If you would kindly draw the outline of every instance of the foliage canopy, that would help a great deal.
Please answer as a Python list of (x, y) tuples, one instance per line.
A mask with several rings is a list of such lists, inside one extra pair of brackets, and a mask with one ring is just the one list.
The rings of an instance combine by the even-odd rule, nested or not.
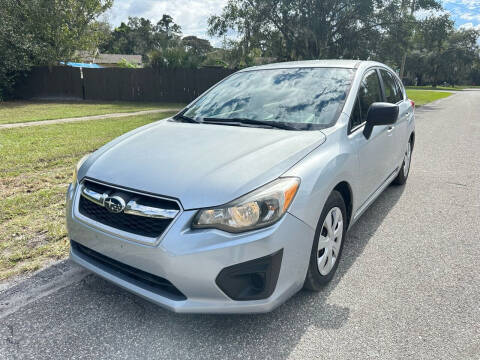
[(100, 27), (96, 22), (98, 16), (111, 7), (113, 0), (31, 0), (27, 1), (7, 0), (0, 0), (0, 52), (2, 59), (0, 63), (0, 99), (9, 94), (16, 79), (20, 74), (35, 65), (51, 65), (61, 60), (69, 60), (77, 49), (88, 49), (94, 47), (101, 37)]

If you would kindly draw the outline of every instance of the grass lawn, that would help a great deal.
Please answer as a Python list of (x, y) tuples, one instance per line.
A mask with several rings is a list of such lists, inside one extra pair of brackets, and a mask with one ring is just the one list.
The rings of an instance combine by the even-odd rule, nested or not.
[(9, 102), (0, 102), (0, 124), (26, 122), (66, 118), (108, 114), (111, 113), (118, 113), (133, 112), (145, 110), (162, 109), (179, 109), (185, 106), (181, 104), (128, 102), (113, 102), (109, 103), (99, 102), (64, 102), (42, 101), (13, 101)]
[(449, 92), (444, 92), (425, 90), (411, 89), (407, 89), (407, 96), (415, 102), (416, 106), (421, 106), (439, 99), (445, 98), (453, 94)]
[(172, 114), (164, 113), (122, 118), (34, 127), (0, 130), (0, 280), (25, 272), (38, 269), (50, 261), (67, 256), (69, 246), (66, 235), (64, 211), (65, 193), (72, 176), (72, 170), (77, 161), (85, 154), (93, 151), (110, 140), (128, 131)]
[(406, 86), (407, 91), (409, 89), (427, 90), (431, 90), (436, 91), (436, 90), (451, 91), (461, 91), (466, 88), (469, 88), (466, 86), (454, 86), (456, 87), (448, 86), (440, 86), (434, 87), (429, 85), (427, 86)]
[(480, 88), (480, 86), (470, 85), (461, 85), (453, 87), (451, 86), (438, 86), (435, 88), (429, 85), (430, 86), (406, 86), (406, 89), (435, 90), (459, 91), (461, 91), (465, 89), (469, 89)]

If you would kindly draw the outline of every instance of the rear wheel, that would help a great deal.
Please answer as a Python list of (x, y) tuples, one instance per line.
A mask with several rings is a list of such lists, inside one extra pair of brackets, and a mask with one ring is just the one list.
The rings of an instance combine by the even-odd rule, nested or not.
[(327, 200), (318, 223), (310, 258), (309, 266), (304, 285), (305, 290), (318, 291), (324, 286), (330, 282), (336, 272), (342, 251), (347, 226), (346, 207), (343, 198), (339, 192), (333, 191)]
[(406, 183), (409, 173), (411, 163), (412, 149), (412, 141), (410, 140), (407, 145), (406, 152), (405, 150), (404, 158), (400, 171), (397, 176), (393, 181), (393, 184), (399, 185), (403, 185)]

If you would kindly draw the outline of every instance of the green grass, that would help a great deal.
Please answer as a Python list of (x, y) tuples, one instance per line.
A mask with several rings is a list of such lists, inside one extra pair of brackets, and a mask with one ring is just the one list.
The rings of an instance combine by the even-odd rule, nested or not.
[(440, 86), (434, 87), (430, 85), (426, 86), (406, 86), (407, 89), (433, 90), (456, 91), (461, 91), (465, 89), (469, 89), (480, 88), (480, 86), (472, 85), (459, 85), (454, 87), (450, 86)]
[(10, 102), (0, 102), (0, 124), (27, 122), (67, 118), (109, 114), (112, 113), (126, 113), (146, 110), (163, 109), (179, 109), (184, 106), (183, 104), (155, 103), (111, 102), (111, 103), (85, 102), (73, 102), (33, 101), (12, 101)]
[(416, 106), (422, 106), (426, 104), (452, 95), (452, 92), (442, 92), (426, 90), (412, 89), (407, 89), (407, 96), (415, 102)]
[(78, 160), (85, 154), (93, 151), (112, 139), (128, 131), (161, 118), (173, 115), (168, 113), (137, 116), (115, 119), (0, 130), (0, 280), (22, 273), (39, 269), (52, 260), (64, 258), (68, 253), (68, 243), (65, 226), (65, 193), (72, 176), (72, 170)]
[(428, 90), (432, 90), (434, 91), (438, 90), (447, 91), (461, 91), (466, 88), (469, 88), (466, 86), (454, 86), (456, 87), (448, 86), (440, 86), (434, 87), (430, 85), (426, 86), (406, 86), (406, 89)]

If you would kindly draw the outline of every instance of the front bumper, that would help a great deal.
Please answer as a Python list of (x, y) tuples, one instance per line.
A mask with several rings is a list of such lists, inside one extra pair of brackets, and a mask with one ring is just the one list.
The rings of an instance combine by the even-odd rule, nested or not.
[[(169, 297), (158, 293), (105, 269), (96, 262), (89, 259), (75, 247), (71, 247), (70, 256), (73, 261), (114, 283), (157, 304), (175, 312), (188, 313), (249, 313), (270, 311), (288, 299), (302, 287), (306, 275), (314, 234), (314, 230), (295, 217), (287, 213), (278, 223), (268, 228), (242, 234), (230, 234), (222, 231), (209, 229), (201, 230), (191, 230), (190, 225), (196, 210), (184, 210), (164, 235), (151, 245), (143, 243), (133, 235), (127, 239), (124, 233), (118, 235), (104, 229), (101, 225), (83, 221), (77, 213), (76, 206), (78, 199), (74, 186), (70, 186), (67, 195), (67, 226), (70, 239), (86, 248), (127, 266), (166, 280), (175, 286), (184, 297)], [(228, 297), (218, 284), (217, 280), (222, 270), (238, 264), (269, 256), (282, 252), (280, 269), (275, 287), (268, 298), (259, 300), (238, 301)]]

